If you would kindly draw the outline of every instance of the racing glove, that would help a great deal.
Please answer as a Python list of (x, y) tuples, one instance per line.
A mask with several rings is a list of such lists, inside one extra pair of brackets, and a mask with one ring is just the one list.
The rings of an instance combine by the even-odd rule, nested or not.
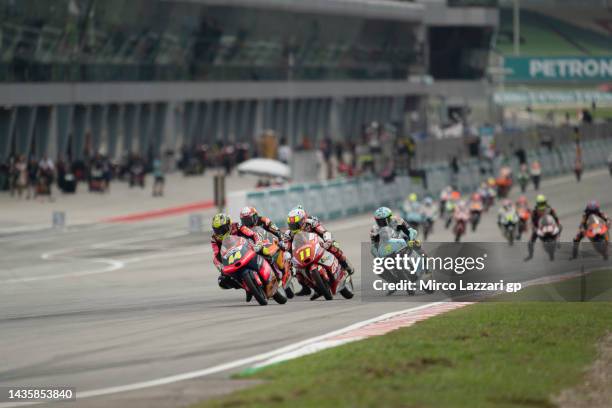
[(421, 246), (421, 241), (417, 239), (413, 240), (408, 241), (408, 247), (411, 248), (420, 248)]

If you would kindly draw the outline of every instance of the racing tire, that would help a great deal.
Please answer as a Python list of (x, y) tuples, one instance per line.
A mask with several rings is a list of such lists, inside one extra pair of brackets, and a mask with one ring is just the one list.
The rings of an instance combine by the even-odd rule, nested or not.
[(290, 299), (294, 298), (295, 294), (291, 288), (287, 287), (286, 289), (285, 287), (285, 293), (287, 298)]
[(250, 292), (260, 305), (264, 306), (268, 304), (263, 288), (258, 285), (253, 275), (255, 273), (249, 270), (245, 273), (244, 278), (245, 283)]
[(346, 299), (350, 299), (354, 297), (353, 286), (352, 278), (349, 276), (345, 281), (345, 285), (343, 289), (340, 292), (341, 296), (342, 296)]
[(311, 272), (311, 278), (315, 283), (317, 292), (323, 296), (327, 300), (332, 300), (333, 296), (329, 287), (328, 283), (323, 279), (321, 275), (317, 269), (313, 269)]
[(277, 303), (282, 305), (283, 304), (287, 303), (287, 300), (288, 296), (286, 295), (286, 291), (281, 287), (283, 286), (279, 286), (273, 296), (273, 298)]

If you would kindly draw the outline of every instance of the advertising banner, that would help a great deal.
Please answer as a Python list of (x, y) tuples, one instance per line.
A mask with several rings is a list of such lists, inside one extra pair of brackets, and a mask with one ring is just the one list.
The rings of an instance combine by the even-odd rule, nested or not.
[(612, 56), (600, 57), (567, 56), (569, 57), (504, 57), (504, 69), (506, 73), (505, 81), (556, 81), (560, 82), (571, 81), (607, 81), (612, 80)]

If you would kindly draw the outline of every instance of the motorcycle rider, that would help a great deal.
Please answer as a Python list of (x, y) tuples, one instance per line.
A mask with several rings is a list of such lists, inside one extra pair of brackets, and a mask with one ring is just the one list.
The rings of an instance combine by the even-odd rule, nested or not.
[(443, 217), (445, 213), (446, 207), (446, 203), (450, 198), (451, 194), (453, 190), (452, 186), (448, 185), (441, 190), (439, 200), (439, 209), (440, 217)]
[[(256, 208), (255, 207), (245, 206), (240, 213), (240, 219), (241, 225), (245, 226), (250, 229), (257, 227), (261, 227), (266, 231), (270, 233), (278, 239), (278, 245), (284, 252), (286, 248), (282, 238), (282, 231), (272, 222), (270, 218), (264, 216), (260, 216)], [(275, 257), (266, 257), (271, 264), (276, 261)], [(277, 273), (277, 279), (282, 279), (282, 274), (280, 277)], [(278, 255), (281, 252), (277, 252)]]
[(524, 208), (528, 208), (529, 206), (527, 197), (524, 195), (520, 195), (522, 196), (519, 196), (516, 202), (516, 208), (519, 209)]
[(535, 242), (537, 238), (537, 231), (539, 224), (540, 219), (547, 214), (551, 215), (557, 224), (560, 231), (562, 228), (562, 226), (557, 215), (555, 210), (548, 204), (547, 199), (543, 194), (538, 194), (536, 198), (536, 204), (531, 214), (532, 224), (532, 233), (528, 245), (528, 249), (529, 253), (527, 259), (528, 260), (532, 258), (533, 256)]
[(420, 241), (416, 239), (418, 234), (417, 230), (413, 228), (403, 219), (393, 215), (392, 211), (387, 207), (379, 207), (374, 213), (375, 225), (372, 226), (370, 233), (371, 245), (377, 245), (379, 241), (379, 233), (381, 228), (389, 226), (394, 230), (405, 235), (409, 247), (420, 247)]
[(472, 226), (473, 231), (475, 231), (478, 223), (480, 222), (480, 218), (483, 210), (484, 210), (484, 206), (483, 201), (481, 196), (479, 192), (474, 192), (471, 196), (469, 203), (470, 214), (471, 218)]
[(590, 216), (594, 215), (602, 219), (606, 224), (610, 225), (610, 220), (606, 213), (601, 210), (599, 203), (595, 200), (590, 200), (587, 204), (585, 208), (579, 225), (579, 229), (577, 234), (573, 240), (573, 245), (572, 258), (576, 258), (578, 254), (578, 250), (580, 241), (584, 238), (585, 233), (588, 227), (587, 223)]
[(253, 228), (258, 226), (262, 228), (270, 233), (279, 239), (279, 243), (282, 238), (282, 233), (280, 229), (272, 222), (270, 218), (260, 215), (255, 207), (246, 206), (241, 210), (240, 214), (240, 218), (241, 224), (249, 228)]
[(516, 208), (510, 199), (505, 199), (502, 201), (502, 205), (498, 211), (497, 225), (502, 229), (505, 221), (509, 215), (513, 215), (517, 213)]
[(416, 193), (411, 193), (404, 202), (402, 209), (403, 211), (403, 219), (413, 228), (417, 229), (422, 222), (422, 204), (418, 201), (418, 197)]
[(519, 217), (519, 227), (517, 237), (520, 240), (523, 233), (527, 231), (528, 226), (528, 222), (531, 215), (531, 211), (529, 209), (529, 205), (527, 197), (523, 195), (520, 195), (515, 204), (516, 209)]
[[(220, 273), (218, 280), (219, 286), (223, 289), (241, 289), (235, 281), (222, 273), (223, 267), (220, 250), (223, 240), (230, 235), (240, 236), (253, 241), (255, 246), (253, 248), (256, 253), (261, 253), (263, 248), (260, 242), (261, 239), (259, 235), (249, 228), (243, 225), (233, 222), (228, 214), (222, 213), (218, 213), (213, 218), (212, 223), (213, 233), (211, 239), (211, 245), (213, 252), (213, 263)], [(248, 291), (246, 297), (247, 302), (251, 301), (252, 296)]]
[(449, 228), (452, 222), (457, 203), (461, 200), (461, 195), (459, 191), (456, 190), (451, 192), (449, 199), (446, 202), (445, 209), (447, 218), (445, 224), (445, 228)]
[[(295, 235), (300, 232), (313, 232), (323, 239), (323, 247), (333, 255), (339, 262), (341, 267), (351, 276), (354, 272), (352, 266), (348, 264), (346, 257), (336, 241), (332, 239), (332, 235), (321, 223), (316, 217), (308, 215), (301, 205), (289, 211), (287, 218), (288, 229), (283, 235), (284, 246), (289, 249), (292, 247), (292, 242)], [(310, 288), (304, 285), (301, 291), (296, 295), (301, 296), (310, 294)], [(311, 301), (317, 299), (320, 295), (316, 293), (311, 297)], [(289, 250), (286, 256), (290, 256)]]

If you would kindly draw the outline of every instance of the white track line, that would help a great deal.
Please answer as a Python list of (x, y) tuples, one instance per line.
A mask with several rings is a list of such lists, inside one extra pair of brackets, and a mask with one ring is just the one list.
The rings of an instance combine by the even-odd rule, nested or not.
[(77, 398), (86, 398), (136, 390), (169, 384), (184, 380), (198, 378), (244, 366), (251, 364), (293, 351), (308, 345), (361, 327), (374, 322), (387, 319), (404, 313), (427, 309), (443, 302), (435, 302), (381, 315), (376, 317), (352, 324), (344, 328), (311, 338), (268, 352), (245, 358), (203, 369), (166, 377), (127, 385), (87, 391), (83, 392), (77, 392)]

